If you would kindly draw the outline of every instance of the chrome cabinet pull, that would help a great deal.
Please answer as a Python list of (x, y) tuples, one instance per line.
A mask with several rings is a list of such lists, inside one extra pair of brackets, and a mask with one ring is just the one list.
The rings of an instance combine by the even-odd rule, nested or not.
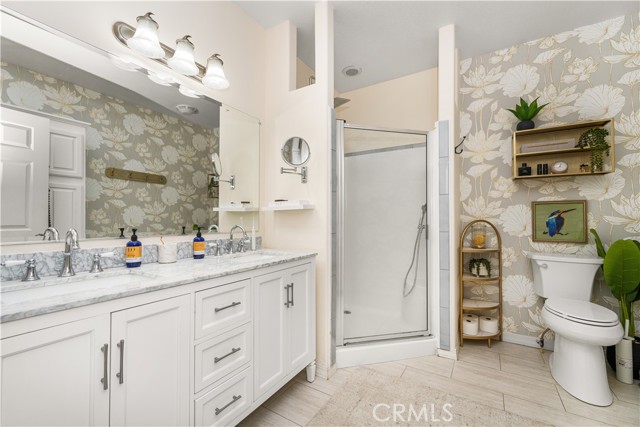
[(218, 415), (231, 405), (239, 400), (243, 396), (239, 395), (234, 395), (232, 401), (228, 403), (221, 408), (215, 408), (215, 415)]
[(232, 302), (231, 304), (223, 307), (216, 307), (214, 310), (216, 313), (223, 310), (234, 307), (241, 304), (241, 302)]
[(103, 379), (102, 377), (101, 382), (103, 385), (103, 390), (107, 390), (108, 388), (108, 344), (104, 344), (101, 348), (101, 352), (102, 351), (104, 356), (103, 371)]
[(120, 360), (119, 371), (116, 375), (119, 380), (119, 384), (123, 384), (124, 380), (123, 366), (124, 358), (124, 341), (123, 339), (116, 345), (119, 347), (120, 353)]
[(294, 285), (293, 281), (290, 285), (291, 289), (291, 306), (294, 306)]
[(290, 285), (288, 284), (284, 287), (286, 290), (286, 302), (283, 304), (288, 308), (290, 305)]
[(214, 363), (217, 363), (226, 358), (232, 355), (241, 350), (241, 347), (235, 348), (232, 347), (232, 350), (228, 353), (220, 357), (215, 357), (214, 359)]

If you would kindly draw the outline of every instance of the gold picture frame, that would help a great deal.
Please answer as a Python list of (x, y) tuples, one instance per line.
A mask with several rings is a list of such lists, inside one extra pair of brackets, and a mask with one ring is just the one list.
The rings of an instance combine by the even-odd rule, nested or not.
[(532, 201), (532, 239), (534, 242), (575, 243), (587, 243), (587, 219), (586, 200), (561, 200), (557, 201)]

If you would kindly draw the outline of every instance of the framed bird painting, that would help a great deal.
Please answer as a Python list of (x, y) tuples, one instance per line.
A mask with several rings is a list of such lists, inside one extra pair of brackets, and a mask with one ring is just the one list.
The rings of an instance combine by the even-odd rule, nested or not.
[(564, 200), (560, 201), (532, 201), (532, 213), (533, 231), (532, 240), (536, 242), (582, 243), (587, 243), (587, 223), (586, 200)]

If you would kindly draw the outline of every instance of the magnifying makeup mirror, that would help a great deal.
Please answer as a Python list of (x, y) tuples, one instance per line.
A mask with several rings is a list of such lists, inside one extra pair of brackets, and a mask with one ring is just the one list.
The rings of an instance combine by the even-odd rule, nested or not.
[(220, 158), (218, 153), (213, 153), (211, 156), (212, 167), (214, 178), (215, 179), (220, 182), (226, 182), (230, 184), (230, 189), (233, 190), (235, 189), (235, 175), (231, 175), (229, 180), (225, 180), (221, 179), (222, 171), (222, 167)]
[[(281, 153), (283, 160), (289, 165), (294, 167), (288, 168), (281, 167), (281, 174), (292, 174), (301, 175), (301, 183), (307, 183), (307, 166), (302, 166), (308, 162), (310, 155), (310, 149), (306, 140), (300, 137), (290, 137), (282, 146)], [(298, 167), (300, 167), (300, 172), (298, 172)]]

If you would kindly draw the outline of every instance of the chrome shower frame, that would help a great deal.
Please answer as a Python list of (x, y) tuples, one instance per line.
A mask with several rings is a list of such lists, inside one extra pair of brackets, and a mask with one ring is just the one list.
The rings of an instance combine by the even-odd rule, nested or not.
[[(337, 347), (353, 343), (370, 342), (395, 339), (419, 337), (431, 335), (431, 326), (429, 314), (429, 292), (427, 292), (425, 301), (427, 326), (426, 331), (410, 332), (359, 338), (350, 338), (346, 343), (344, 337), (344, 273), (345, 197), (344, 168), (344, 130), (348, 129), (383, 132), (416, 135), (421, 135), (425, 137), (425, 143), (428, 144), (428, 131), (420, 131), (404, 129), (397, 129), (349, 124), (339, 118), (336, 122), (335, 134), (336, 146), (335, 164), (336, 168), (335, 175), (338, 183), (337, 188), (337, 204), (336, 208), (337, 220), (336, 230), (337, 234), (336, 251), (336, 274), (338, 283), (335, 303), (336, 319), (335, 341)], [(430, 236), (428, 232), (428, 220), (427, 218), (425, 232), (427, 240)], [(428, 205), (428, 185), (425, 194), (425, 200)], [(427, 281), (427, 288), (430, 286)], [(426, 257), (428, 252), (424, 252)]]

